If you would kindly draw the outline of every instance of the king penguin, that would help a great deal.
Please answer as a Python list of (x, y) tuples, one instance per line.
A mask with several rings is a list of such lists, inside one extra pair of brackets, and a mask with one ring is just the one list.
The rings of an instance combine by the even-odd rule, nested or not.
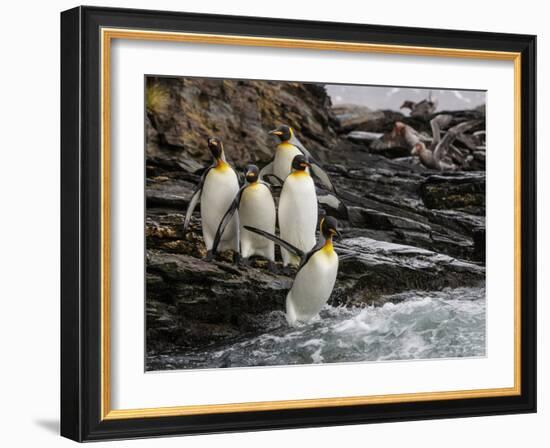
[(300, 266), (291, 288), (286, 297), (286, 318), (289, 324), (293, 325), (297, 322), (308, 322), (318, 315), (329, 299), (333, 290), (338, 272), (339, 258), (334, 250), (332, 239), (334, 235), (340, 236), (337, 227), (337, 220), (331, 216), (321, 219), (320, 226), (320, 237), (318, 242), (312, 250), (305, 252), (274, 235), (246, 226), (246, 229), (259, 234), (275, 242), (302, 259)]
[(270, 269), (274, 269), (273, 263), (275, 258), (274, 242), (245, 229), (244, 226), (251, 226), (269, 233), (275, 233), (276, 217), (275, 204), (269, 184), (259, 180), (259, 171), (257, 165), (248, 165), (245, 175), (246, 184), (240, 189), (221, 221), (213, 245), (213, 253), (216, 253), (221, 236), (224, 232), (225, 228), (237, 211), (240, 223), (240, 254), (242, 263), (247, 264), (250, 256), (261, 256), (270, 261)]
[[(187, 229), (194, 209), (199, 201), (201, 202), (202, 233), (207, 250), (207, 259), (211, 259), (213, 255), (212, 249), (215, 235), (225, 212), (230, 206), (239, 190), (238, 176), (232, 167), (227, 163), (222, 141), (217, 138), (208, 138), (208, 146), (214, 159), (212, 165), (205, 170), (193, 194), (187, 209), (184, 225), (184, 233)], [(236, 212), (227, 224), (219, 242), (219, 250), (231, 249), (238, 253), (239, 247), (239, 218)]]
[[(310, 165), (305, 156), (300, 154), (295, 156), (292, 162), (292, 171), (284, 181), (279, 201), (278, 218), (281, 238), (304, 252), (308, 252), (315, 244), (315, 234), (318, 218), (318, 206), (315, 185), (307, 170)], [(283, 246), (281, 250), (284, 267), (290, 264), (299, 265), (299, 258), (288, 252)]]
[(291, 143), (294, 132), (292, 128), (286, 125), (283, 125), (269, 132), (270, 135), (274, 135), (278, 137), (279, 141), (272, 160), (261, 170), (260, 175), (261, 180), (265, 175), (273, 175), (281, 182), (285, 180), (292, 170), (292, 162), (295, 156), (304, 154), (299, 147)]
[(292, 161), (296, 155), (304, 155), (311, 165), (311, 170), (321, 183), (321, 185), (327, 192), (336, 193), (336, 190), (329, 176), (311, 154), (298, 139), (292, 127), (286, 125), (282, 125), (277, 128), (269, 132), (269, 134), (277, 136), (280, 142), (277, 146), (273, 159), (260, 171), (260, 179), (268, 175), (273, 175), (281, 181), (284, 181), (288, 175), (292, 172)]

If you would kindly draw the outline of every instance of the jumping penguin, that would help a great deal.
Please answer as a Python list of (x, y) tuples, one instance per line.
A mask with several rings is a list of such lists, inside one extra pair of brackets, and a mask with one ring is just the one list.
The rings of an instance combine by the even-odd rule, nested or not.
[(270, 269), (274, 270), (275, 252), (273, 242), (243, 228), (245, 225), (254, 227), (269, 233), (275, 233), (276, 215), (275, 203), (268, 183), (259, 180), (259, 171), (257, 165), (248, 165), (245, 175), (246, 183), (238, 192), (221, 221), (215, 236), (212, 252), (215, 254), (222, 235), (227, 225), (238, 210), (240, 224), (240, 254), (242, 263), (247, 264), (250, 256), (261, 256), (270, 261)]
[[(279, 201), (278, 218), (281, 238), (304, 252), (308, 252), (316, 243), (315, 233), (318, 219), (318, 207), (316, 190), (313, 180), (306, 169), (311, 165), (302, 154), (295, 156), (292, 162), (292, 172), (286, 178), (283, 185)], [(281, 250), (284, 267), (290, 264), (299, 265), (299, 258), (288, 251), (283, 247)]]
[[(213, 163), (203, 174), (192, 196), (187, 209), (184, 225), (184, 233), (187, 229), (194, 209), (199, 201), (201, 202), (201, 213), (203, 237), (207, 250), (207, 259), (211, 259), (213, 255), (212, 249), (215, 235), (225, 212), (231, 204), (239, 190), (239, 183), (237, 174), (226, 160), (222, 142), (217, 138), (208, 138), (208, 146), (214, 159)], [(220, 238), (219, 249), (224, 250), (231, 249), (238, 253), (239, 247), (239, 219), (238, 214), (234, 214), (230, 222), (225, 226), (225, 230)]]
[(316, 177), (320, 180), (323, 188), (332, 193), (337, 192), (328, 175), (299, 140), (296, 136), (293, 128), (286, 125), (282, 125), (277, 128), (269, 132), (269, 134), (277, 136), (281, 142), (277, 146), (274, 156), (271, 162), (262, 169), (260, 173), (260, 179), (267, 175), (273, 175), (282, 181), (291, 173), (293, 160), (296, 155), (304, 155), (311, 165), (311, 170)]
[(291, 288), (286, 297), (286, 318), (289, 324), (293, 325), (297, 322), (307, 322), (317, 316), (330, 297), (333, 290), (338, 270), (339, 258), (333, 247), (332, 239), (334, 235), (340, 236), (337, 227), (337, 220), (332, 217), (324, 217), (320, 223), (320, 236), (319, 241), (311, 251), (305, 252), (276, 236), (251, 227), (245, 226), (247, 230), (257, 233), (273, 241), (301, 258), (300, 266)]

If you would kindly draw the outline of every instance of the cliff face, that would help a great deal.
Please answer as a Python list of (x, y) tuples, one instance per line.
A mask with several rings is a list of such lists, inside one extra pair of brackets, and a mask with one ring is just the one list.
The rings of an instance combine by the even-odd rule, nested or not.
[(151, 78), (147, 78), (147, 157), (175, 161), (182, 160), (185, 166), (188, 158), (195, 162), (206, 163), (211, 159), (206, 143), (208, 137), (216, 136), (222, 139), (228, 157), (239, 165), (245, 165), (249, 162), (265, 163), (271, 159), (273, 150), (273, 141), (267, 132), (281, 124), (288, 124), (294, 128), (306, 146), (321, 155), (336, 145), (338, 139), (333, 127), (336, 123), (330, 107), (330, 99), (322, 86), (312, 84), (182, 78)]
[[(332, 108), (323, 86), (296, 83), (152, 78), (148, 80), (146, 126), (147, 205), (146, 226), (147, 256), (147, 349), (150, 356), (170, 350), (184, 352), (266, 332), (264, 314), (284, 308), (285, 296), (293, 277), (269, 272), (261, 260), (247, 266), (234, 266), (226, 255), (214, 262), (205, 262), (199, 210), (193, 216), (188, 234), (182, 232), (187, 204), (203, 170), (211, 161), (205, 140), (212, 135), (222, 138), (229, 158), (239, 170), (252, 160), (261, 167), (271, 158), (276, 143), (266, 132), (282, 123), (293, 126), (302, 142), (326, 168), (348, 210), (338, 216), (344, 239), (337, 243), (336, 250), (356, 254), (341, 263), (331, 303), (335, 305), (356, 306), (385, 303), (388, 295), (416, 289), (430, 290), (478, 284), (484, 282), (485, 218), (485, 171), (438, 172), (423, 167), (400, 146), (393, 146), (380, 135), (390, 132), (394, 121), (401, 120), (426, 133), (430, 128), (428, 118), (410, 120), (396, 112), (372, 111), (366, 108)], [(384, 142), (384, 152), (371, 144), (373, 140)]]

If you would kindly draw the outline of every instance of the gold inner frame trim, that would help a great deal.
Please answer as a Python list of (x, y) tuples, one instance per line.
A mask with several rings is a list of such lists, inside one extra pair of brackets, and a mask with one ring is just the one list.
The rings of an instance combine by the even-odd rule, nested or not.
[[(101, 28), (101, 209), (101, 283), (101, 420), (177, 416), (222, 413), (330, 407), (389, 403), (510, 396), (521, 394), (521, 97), (521, 53), (448, 48), (409, 46), (314, 40), (271, 38), (207, 34), (149, 31), (132, 29)], [(514, 262), (514, 387), (502, 388), (360, 396), (254, 402), (206, 405), (196, 405), (131, 409), (111, 409), (110, 328), (110, 148), (110, 48), (113, 39), (122, 39), (222, 45), (230, 45), (335, 51), (375, 53), (432, 57), (447, 57), (513, 61), (514, 67)]]

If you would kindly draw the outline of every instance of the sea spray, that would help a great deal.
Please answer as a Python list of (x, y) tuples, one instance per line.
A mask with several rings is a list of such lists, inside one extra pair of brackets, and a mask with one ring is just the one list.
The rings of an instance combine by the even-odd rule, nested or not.
[(290, 327), (286, 323), (283, 312), (278, 311), (266, 314), (264, 318), (269, 331), (259, 336), (206, 351), (155, 356), (151, 361), (159, 369), (239, 367), (325, 363), (363, 362), (474, 357), (486, 356), (486, 310), (485, 287), (446, 289), (440, 291), (409, 291), (387, 297), (388, 302), (380, 307), (368, 306), (363, 308), (325, 307), (318, 318), (309, 323)]

